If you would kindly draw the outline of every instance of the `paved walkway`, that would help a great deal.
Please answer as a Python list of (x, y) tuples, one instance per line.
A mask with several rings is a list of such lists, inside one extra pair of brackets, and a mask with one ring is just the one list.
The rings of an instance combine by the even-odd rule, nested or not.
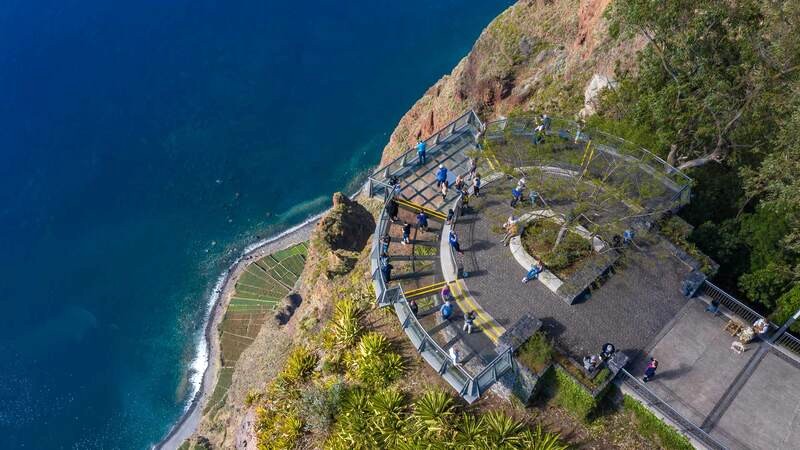
[[(692, 300), (680, 312), (675, 319), (651, 344), (651, 354), (660, 362), (657, 377), (646, 385), (684, 416), (700, 426), (713, 437), (731, 449), (781, 449), (800, 448), (800, 364), (766, 343), (750, 343), (745, 353), (739, 355), (729, 350), (733, 337), (723, 331), (727, 318), (713, 315), (704, 311), (706, 305), (699, 300)], [(631, 373), (639, 375), (643, 372), (643, 362), (631, 368)]]
[(531, 314), (543, 321), (544, 330), (558, 342), (561, 347), (576, 358), (598, 351), (604, 343), (611, 342), (630, 357), (642, 356), (647, 345), (676, 314), (687, 301), (679, 292), (680, 281), (688, 272), (689, 268), (658, 246), (627, 250), (623, 266), (599, 289), (592, 291), (590, 297), (569, 305), (557, 297), (537, 280), (524, 284), (520, 281), (526, 272), (511, 255), (509, 248), (502, 245), (499, 227), (512, 212), (507, 199), (515, 181), (502, 180), (487, 186), (482, 197), (471, 202), (474, 209), (460, 220), (456, 226), (464, 241), (466, 254), (465, 269), (471, 275), (464, 280), (476, 301), (504, 327), (508, 328), (525, 313)]

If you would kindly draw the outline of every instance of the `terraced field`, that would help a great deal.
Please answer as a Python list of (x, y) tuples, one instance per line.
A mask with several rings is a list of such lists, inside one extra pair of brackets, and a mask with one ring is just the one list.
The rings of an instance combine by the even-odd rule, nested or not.
[(242, 353), (254, 340), (264, 323), (284, 297), (290, 293), (303, 270), (308, 249), (307, 243), (301, 243), (266, 256), (250, 264), (237, 281), (234, 292), (220, 326), (220, 340), (222, 367), (218, 382), (206, 409), (206, 413), (221, 406), (230, 387), (233, 368)]

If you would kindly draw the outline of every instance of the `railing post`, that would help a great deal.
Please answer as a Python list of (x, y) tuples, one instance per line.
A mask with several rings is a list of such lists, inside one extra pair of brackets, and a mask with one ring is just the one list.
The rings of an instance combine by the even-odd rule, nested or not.
[(408, 153), (404, 153), (402, 159), (401, 163), (402, 167), (406, 167), (407, 165), (407, 161)]
[(769, 340), (770, 343), (774, 343), (782, 334), (786, 332), (789, 327), (796, 321), (800, 318), (800, 308), (796, 313), (787, 320), (772, 336)]

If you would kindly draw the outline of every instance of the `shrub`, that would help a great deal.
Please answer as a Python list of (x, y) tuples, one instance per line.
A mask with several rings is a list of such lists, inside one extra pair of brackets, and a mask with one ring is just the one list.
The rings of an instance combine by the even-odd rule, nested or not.
[(380, 448), (396, 448), (405, 438), (404, 428), (405, 424), (406, 403), (404, 397), (398, 390), (389, 388), (380, 390), (373, 395), (370, 401), (371, 411), (371, 424), (378, 441)]
[(637, 428), (640, 433), (651, 439), (657, 440), (663, 448), (678, 450), (691, 450), (693, 447), (687, 438), (676, 430), (659, 419), (643, 405), (632, 397), (625, 395), (623, 402), (624, 408), (629, 411), (635, 416), (637, 424)]
[(323, 432), (327, 431), (336, 416), (340, 410), (345, 387), (344, 383), (340, 380), (336, 380), (331, 383), (325, 384), (314, 384), (303, 391), (301, 396), (299, 409), (306, 427), (309, 431)]
[(262, 392), (255, 390), (250, 390), (246, 395), (245, 400), (245, 404), (246, 406), (250, 406), (257, 402), (259, 400), (260, 400), (263, 394)]
[(414, 402), (413, 424), (416, 429), (417, 433), (423, 436), (441, 438), (451, 435), (453, 431), (454, 403), (452, 397), (448, 394), (439, 390), (425, 392), (419, 399)]
[(553, 348), (551, 344), (544, 333), (540, 332), (536, 332), (518, 349), (517, 360), (525, 365), (538, 374), (553, 360)]
[(279, 412), (264, 408), (259, 408), (257, 412), (256, 431), (259, 450), (264, 450), (293, 449), (301, 435), (303, 422), (294, 414), (283, 411)]
[(382, 335), (371, 331), (363, 336), (356, 347), (348, 356), (349, 373), (352, 378), (372, 386), (386, 385), (401, 375), (404, 369), (402, 357), (393, 351), (388, 340)]
[(544, 432), (540, 425), (538, 425), (533, 431), (529, 430), (525, 430), (523, 433), (523, 447), (529, 450), (565, 450), (569, 447), (560, 443), (560, 439), (558, 434)]
[(297, 346), (289, 356), (282, 372), (278, 375), (277, 380), (284, 385), (290, 385), (306, 381), (314, 369), (318, 361), (318, 356), (302, 346)]
[(327, 327), (323, 342), (324, 346), (329, 349), (340, 348), (348, 348), (353, 346), (364, 329), (360, 323), (365, 311), (358, 306), (356, 302), (350, 297), (346, 297), (337, 301), (332, 319)]
[(486, 442), (489, 448), (514, 448), (519, 447), (523, 439), (524, 424), (498, 411), (491, 411), (485, 415), (486, 431)]

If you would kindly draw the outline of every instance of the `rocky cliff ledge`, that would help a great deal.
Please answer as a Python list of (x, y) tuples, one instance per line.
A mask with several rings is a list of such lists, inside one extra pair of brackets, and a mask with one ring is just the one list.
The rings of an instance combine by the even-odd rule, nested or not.
[(610, 36), (603, 14), (612, 0), (521, 0), (497, 17), (483, 32), (468, 55), (459, 62), (455, 69), (432, 86), (401, 119), (383, 152), (381, 164), (390, 161), (421, 138), (426, 137), (468, 109), (475, 109), (483, 119), (491, 119), (518, 110), (532, 110), (568, 118), (580, 112), (591, 113), (594, 98), (601, 89), (613, 83), (615, 68), (630, 67), (634, 61), (634, 54), (645, 42), (639, 39), (627, 40)]

